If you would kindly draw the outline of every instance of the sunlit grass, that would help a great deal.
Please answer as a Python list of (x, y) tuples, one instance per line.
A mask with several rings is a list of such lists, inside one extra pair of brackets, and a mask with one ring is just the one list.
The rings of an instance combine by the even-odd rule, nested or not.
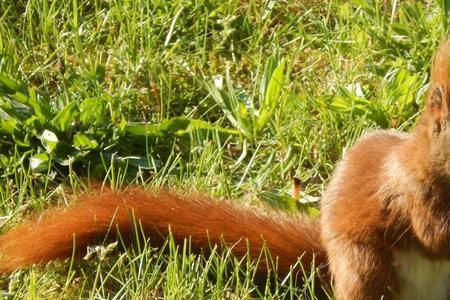
[[(46, 98), (55, 113), (73, 102), (80, 106), (88, 99), (98, 99), (104, 104), (108, 130), (96, 149), (96, 155), (86, 155), (65, 165), (52, 161), (47, 169), (35, 172), (28, 163), (31, 156), (46, 152), (39, 139), (34, 139), (33, 147), (28, 148), (12, 143), (12, 135), (0, 130), (0, 204), (2, 231), (7, 230), (28, 216), (54, 205), (66, 205), (78, 191), (88, 189), (93, 185), (104, 185), (119, 189), (128, 184), (186, 188), (255, 205), (267, 204), (293, 210), (288, 201), (293, 177), (301, 178), (303, 188), (302, 195), (319, 198), (339, 158), (354, 141), (366, 131), (379, 127), (407, 130), (413, 125), (427, 87), (429, 63), (436, 45), (445, 33), (449, 8), (445, 1), (237, 1), (120, 1), (116, 0), (20, 1), (5, 0), (0, 3), (0, 71)], [(56, 263), (21, 271), (1, 278), (2, 288), (7, 299), (74, 298), (105, 299), (191, 298), (234, 299), (266, 298), (270, 299), (325, 298), (313, 276), (299, 273), (310, 280), (295, 281), (296, 274), (260, 283), (254, 279), (254, 264), (249, 260), (239, 260), (226, 251), (203, 256), (189, 253), (189, 242), (178, 248), (169, 238), (164, 251), (152, 248), (147, 244), (124, 251), (113, 251), (102, 261), (94, 259), (80, 264)], [(177, 117), (203, 121), (202, 126), (160, 136), (154, 140), (143, 138), (140, 144), (117, 144), (120, 128), (126, 124), (162, 124)], [(32, 126), (20, 134), (36, 137), (42, 135), (42, 129)], [(71, 138), (76, 127), (68, 120), (69, 126), (59, 138)], [(274, 81), (271, 92), (267, 92), (271, 77)]]

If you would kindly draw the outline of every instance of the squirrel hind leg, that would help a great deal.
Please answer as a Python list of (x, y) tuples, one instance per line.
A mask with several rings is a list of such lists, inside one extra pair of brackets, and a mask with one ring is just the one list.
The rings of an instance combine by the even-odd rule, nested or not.
[(399, 288), (399, 283), (393, 265), (393, 257), (391, 251), (382, 251), (378, 246), (376, 249), (372, 246), (355, 244), (348, 241), (341, 241), (335, 240), (328, 243), (330, 270), (334, 280), (334, 285), (335, 291), (339, 300), (377, 300), (381, 299), (388, 300), (395, 298), (396, 293)]

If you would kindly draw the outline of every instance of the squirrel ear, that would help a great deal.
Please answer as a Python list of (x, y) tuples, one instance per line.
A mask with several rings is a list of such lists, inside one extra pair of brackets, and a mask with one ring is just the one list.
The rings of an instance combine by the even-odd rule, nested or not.
[(441, 121), (449, 117), (449, 111), (447, 95), (445, 88), (442, 84), (437, 84), (439, 85), (434, 85), (430, 91), (428, 101), (428, 110), (432, 117), (433, 123), (433, 132), (438, 134), (441, 130)]

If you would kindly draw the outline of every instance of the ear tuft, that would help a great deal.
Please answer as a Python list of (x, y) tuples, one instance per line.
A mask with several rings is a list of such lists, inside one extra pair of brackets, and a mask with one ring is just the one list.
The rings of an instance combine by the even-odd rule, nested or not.
[(445, 98), (446, 92), (444, 86), (441, 84), (439, 84), (434, 86), (430, 92), (428, 103), (429, 112), (430, 112), (433, 118), (433, 132), (437, 133), (441, 131), (441, 120), (448, 115), (447, 103)]
[(431, 115), (433, 132), (437, 133), (441, 131), (442, 121), (445, 119), (449, 119), (450, 91), (450, 34), (442, 41), (435, 54), (431, 68), (431, 79), (432, 87), (428, 94), (427, 105), (427, 112)]

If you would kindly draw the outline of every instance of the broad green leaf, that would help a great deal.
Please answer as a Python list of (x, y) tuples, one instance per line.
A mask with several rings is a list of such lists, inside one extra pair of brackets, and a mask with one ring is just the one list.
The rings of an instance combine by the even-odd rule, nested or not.
[(0, 168), (8, 168), (14, 161), (13, 157), (8, 156), (6, 155), (0, 154)]
[(225, 128), (220, 126), (214, 125), (208, 122), (202, 120), (196, 119), (191, 119), (190, 121), (189, 128), (207, 129), (210, 130), (217, 130), (230, 135), (239, 135), (239, 132), (236, 130)]
[(37, 116), (33, 115), (24, 122), (24, 126), (30, 128), (32, 130), (37, 130), (41, 131), (42, 130), (40, 121), (39, 120)]
[(352, 109), (352, 101), (349, 99), (339, 95), (334, 97), (331, 103), (331, 107), (335, 110), (341, 112), (350, 112)]
[(189, 125), (186, 129), (178, 130), (176, 133), (177, 136), (183, 136), (188, 134), (194, 131), (199, 131), (203, 133), (203, 136), (212, 136), (212, 134), (219, 134), (224, 140), (232, 136), (238, 136), (240, 135), (239, 131), (231, 129), (224, 128), (220, 126), (214, 125), (208, 122), (201, 120), (195, 119), (191, 119)]
[(29, 95), (27, 100), (27, 104), (32, 107), (36, 115), (41, 123), (44, 124), (51, 118), (51, 109), (50, 104), (47, 99), (43, 98), (38, 95), (37, 94), (34, 88), (29, 88), (28, 91)]
[(21, 103), (30, 107), (29, 102), (29, 96), (24, 93), (20, 92), (16, 92), (13, 96), (14, 99)]
[(11, 134), (17, 129), (17, 123), (14, 119), (8, 118), (10, 119), (0, 119), (0, 132)]
[(73, 136), (73, 143), (74, 147), (80, 150), (93, 150), (99, 147), (98, 142), (94, 139), (93, 139), (82, 133), (79, 132)]
[(66, 132), (72, 125), (72, 124), (75, 120), (79, 114), (77, 102), (73, 101), (68, 104), (54, 117), (52, 121), (52, 125), (58, 130), (61, 132)]
[(80, 105), (80, 121), (83, 125), (100, 124), (105, 123), (105, 109), (106, 103), (104, 99), (100, 98), (86, 98)]
[(162, 122), (163, 123), (152, 125), (160, 131), (161, 131), (165, 133), (174, 133), (179, 130), (184, 129), (190, 124), (190, 120), (186, 118), (182, 117), (176, 117), (178, 118), (169, 119)]
[[(49, 102), (45, 99), (38, 96), (34, 88), (28, 88), (28, 94), (24, 87), (19, 84), (13, 80), (9, 78), (3, 74), (0, 74), (0, 94), (3, 90), (3, 92), (9, 95), (7, 96), (11, 102), (9, 107), (3, 103), (2, 107), (6, 110), (11, 109), (15, 109), (16, 111), (15, 114), (20, 113), (16, 110), (21, 109), (23, 117), (24, 107), (27, 107), (27, 115), (30, 114), (29, 110), (32, 110), (34, 115), (36, 115), (41, 123), (44, 124), (47, 122), (50, 117), (51, 109)], [(15, 104), (12, 102), (17, 102)]]
[(157, 137), (163, 137), (174, 134), (179, 130), (185, 129), (190, 125), (190, 120), (185, 118), (179, 117), (181, 118), (177, 118), (166, 120), (159, 124), (152, 124), (130, 123), (125, 126), (125, 131), (133, 136), (143, 136), (156, 138)]
[(345, 88), (341, 88), (340, 91), (341, 95), (335, 96), (332, 100), (330, 104), (330, 108), (336, 111), (344, 113), (350, 113), (356, 116), (365, 116), (379, 125), (385, 128), (389, 126), (389, 120), (388, 116), (383, 109), (382, 105), (378, 102), (370, 101), (352, 94), (352, 93)]
[(31, 169), (35, 172), (44, 172), (48, 170), (49, 169), (50, 157), (48, 153), (40, 153), (36, 155), (35, 155), (30, 158), (30, 165)]
[(2, 115), (7, 115), (12, 118), (19, 122), (23, 122), (32, 116), (33, 116), (33, 113), (31, 108), (19, 102), (12, 99), (8, 99), (8, 101), (2, 102), (0, 98), (0, 111)]
[(126, 128), (127, 124), (127, 122), (126, 118), (122, 115), (121, 120), (119, 126), (120, 132), (124, 132)]
[(288, 195), (284, 195), (271, 192), (263, 192), (259, 194), (258, 193), (259, 198), (270, 205), (271, 206), (276, 208), (280, 208), (293, 213), (298, 212), (298, 201), (290, 196)]
[(7, 94), (13, 94), (18, 91), (21, 90), (22, 90), (22, 86), (18, 83), (6, 75), (4, 74), (0, 74), (0, 90), (4, 90)]
[(340, 95), (335, 96), (332, 100), (331, 104), (331, 108), (337, 111), (344, 112), (351, 112), (355, 113), (359, 115), (363, 115), (374, 109), (374, 105), (369, 101), (363, 98), (358, 97), (351, 92), (345, 88), (340, 88)]
[(59, 141), (59, 140), (55, 133), (49, 130), (44, 130), (40, 137), (42, 145), (46, 150), (48, 153), (52, 153), (56, 148)]

